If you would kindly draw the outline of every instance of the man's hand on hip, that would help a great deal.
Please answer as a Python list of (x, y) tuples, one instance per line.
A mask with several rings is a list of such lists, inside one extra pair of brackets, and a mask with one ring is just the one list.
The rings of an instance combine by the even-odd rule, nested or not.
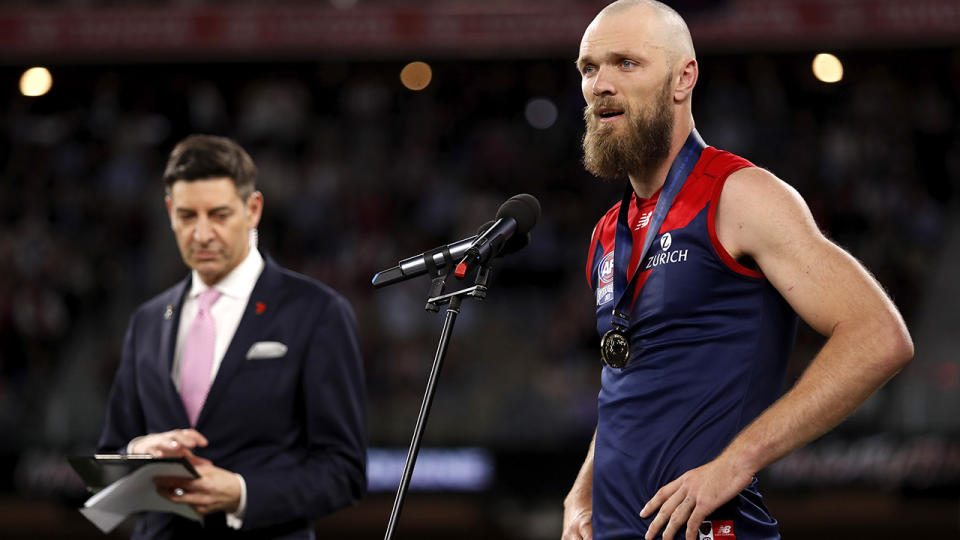
[(710, 514), (722, 505), (729, 501), (750, 484), (754, 475), (739, 470), (721, 456), (717, 459), (690, 471), (664, 486), (649, 500), (639, 514), (646, 519), (659, 509), (645, 536), (647, 540), (655, 538), (658, 532), (663, 528), (663, 540), (672, 540), (679, 531), (688, 540), (696, 540), (699, 526)]

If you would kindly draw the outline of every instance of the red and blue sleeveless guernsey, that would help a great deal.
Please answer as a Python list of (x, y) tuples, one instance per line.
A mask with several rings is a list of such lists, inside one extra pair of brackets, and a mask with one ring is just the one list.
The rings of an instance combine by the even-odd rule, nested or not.
[[(642, 539), (652, 518), (642, 519), (638, 513), (659, 488), (686, 472), (713, 460), (746, 425), (779, 397), (788, 356), (794, 345), (797, 315), (761, 273), (740, 264), (725, 251), (715, 232), (715, 215), (722, 188), (730, 173), (753, 164), (732, 154), (706, 146), (656, 232), (647, 231), (660, 192), (648, 200), (630, 196), (626, 222), (633, 239), (626, 276), (633, 276), (638, 265), (643, 264), (634, 288), (627, 335), (630, 345), (630, 362), (621, 369), (603, 366), (593, 472), (593, 526), (596, 539)], [(709, 516), (701, 529), (700, 538), (780, 539), (776, 522), (764, 507), (754, 481), (735, 498)], [(588, 280), (595, 293), (598, 332), (603, 335), (612, 328), (614, 274), (617, 263), (614, 247), (620, 203), (613, 206), (595, 226), (586, 269)], [(643, 262), (638, 259), (646, 234), (656, 235)]]

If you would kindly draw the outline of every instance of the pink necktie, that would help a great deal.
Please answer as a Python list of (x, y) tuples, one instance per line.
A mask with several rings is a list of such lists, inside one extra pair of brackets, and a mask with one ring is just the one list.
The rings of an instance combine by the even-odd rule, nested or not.
[(180, 392), (191, 426), (195, 426), (210, 386), (216, 334), (214, 320), (210, 312), (211, 307), (221, 295), (220, 291), (210, 288), (200, 294), (198, 299), (199, 309), (187, 333), (180, 370)]

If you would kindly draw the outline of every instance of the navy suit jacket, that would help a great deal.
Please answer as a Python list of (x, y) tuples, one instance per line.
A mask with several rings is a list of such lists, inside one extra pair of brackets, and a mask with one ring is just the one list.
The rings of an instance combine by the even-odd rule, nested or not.
[[(196, 455), (210, 459), (214, 465), (243, 475), (247, 490), (247, 505), (241, 531), (227, 530), (222, 512), (208, 517), (204, 526), (169, 513), (144, 513), (138, 521), (133, 538), (188, 538), (192, 537), (257, 538), (310, 538), (310, 520), (357, 501), (366, 489), (366, 438), (365, 385), (353, 311), (346, 300), (326, 285), (282, 268), (265, 256), (265, 267), (253, 290), (232, 342), (228, 347), (195, 426), (209, 441), (208, 447), (195, 449)], [(139, 307), (131, 318), (124, 342), (122, 360), (111, 390), (105, 424), (98, 445), (101, 452), (123, 452), (131, 439), (142, 435), (190, 426), (171, 373), (182, 302), (190, 285), (191, 276)], [(255, 343), (264, 341), (280, 342), (288, 346), (284, 357), (248, 359), (246, 354)]]

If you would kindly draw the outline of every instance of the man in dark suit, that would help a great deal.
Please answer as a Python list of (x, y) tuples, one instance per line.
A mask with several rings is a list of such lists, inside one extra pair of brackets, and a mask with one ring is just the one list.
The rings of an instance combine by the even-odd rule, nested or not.
[(204, 525), (167, 513), (145, 513), (138, 521), (133, 538), (314, 538), (310, 520), (357, 501), (366, 486), (365, 387), (353, 312), (345, 299), (323, 284), (282, 268), (257, 250), (254, 231), (261, 217), (264, 196), (255, 190), (256, 166), (239, 144), (222, 137), (192, 135), (173, 149), (164, 174), (167, 213), (185, 264), (193, 270), (183, 281), (139, 307), (132, 317), (125, 338), (122, 359), (110, 395), (105, 424), (98, 446), (101, 451), (189, 457), (201, 476), (194, 480), (156, 478), (159, 493), (173, 501), (190, 505), (204, 517)]

